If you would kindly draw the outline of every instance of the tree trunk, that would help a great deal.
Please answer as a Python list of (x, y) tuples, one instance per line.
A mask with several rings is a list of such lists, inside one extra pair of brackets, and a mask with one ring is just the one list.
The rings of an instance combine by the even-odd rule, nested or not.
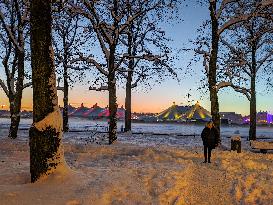
[(132, 71), (128, 71), (128, 73), (126, 85), (126, 90), (125, 107), (125, 132), (130, 131), (131, 131), (131, 91), (132, 87), (131, 89), (132, 79)]
[(63, 110), (63, 130), (64, 132), (68, 132), (69, 128), (68, 119), (68, 91), (69, 85), (68, 87), (67, 71), (64, 74), (64, 96), (63, 101), (64, 105)]
[(117, 110), (117, 105), (116, 100), (117, 102), (116, 93), (116, 85), (115, 78), (113, 74), (110, 74), (108, 79), (109, 97), (109, 110), (110, 114), (109, 119), (109, 144), (112, 144), (117, 138), (116, 134), (117, 126), (117, 120), (116, 116)]
[(256, 98), (255, 81), (255, 77), (251, 77), (251, 90), (250, 107), (250, 121), (249, 138), (251, 140), (256, 140)]
[[(17, 138), (17, 134), (20, 121), (20, 108), (21, 106), (17, 103), (19, 103), (18, 100), (12, 99), (14, 100), (10, 101), (10, 115), (11, 123), (9, 131), (9, 133), (8, 137), (13, 139)], [(20, 99), (20, 103), (21, 105), (21, 101)]]
[(116, 118), (117, 110), (117, 105), (116, 88), (115, 69), (115, 46), (114, 46), (110, 48), (110, 55), (108, 65), (109, 70), (108, 81), (109, 101), (109, 110), (110, 114), (109, 119), (109, 144), (112, 144), (117, 138), (116, 132), (117, 130), (117, 116)]
[(18, 53), (18, 78), (16, 84), (16, 94), (10, 93), (9, 97), (10, 107), (10, 115), (11, 123), (9, 131), (9, 137), (13, 139), (17, 138), (17, 134), (20, 121), (21, 102), (22, 98), (23, 85), (24, 75), (24, 52), (22, 52), (18, 51), (19, 55)]
[(49, 175), (49, 174), (54, 172), (61, 173), (65, 171), (66, 166), (63, 155), (62, 138), (62, 119), (58, 104), (54, 63), (54, 55), (52, 45), (51, 22), (52, 24), (51, 5), (50, 1), (38, 0), (31, 0), (31, 62), (32, 70), (33, 92), (33, 123), (30, 129), (29, 134), (30, 158), (30, 164), (31, 182), (34, 182)]
[(219, 44), (218, 25), (218, 21), (215, 15), (216, 7), (216, 1), (211, 1), (210, 4), (210, 10), (212, 33), (211, 51), (210, 55), (209, 68), (208, 78), (210, 95), (211, 107), (211, 111), (212, 119), (216, 128), (220, 131), (220, 122), (219, 105), (217, 92), (216, 88), (217, 82), (216, 80), (217, 68), (218, 48)]
[[(251, 89), (250, 108), (250, 121), (249, 138), (251, 140), (256, 140), (256, 84), (256, 76), (257, 68), (256, 57), (257, 45), (256, 41), (253, 41), (251, 46), (252, 48), (251, 52), (252, 54), (251, 73)], [(254, 35), (252, 31), (251, 30), (251, 36), (253, 40), (254, 36)]]
[(69, 89), (68, 80), (68, 74), (67, 69), (68, 71), (67, 60), (67, 54), (65, 43), (64, 44), (65, 51), (64, 58), (64, 66), (63, 64), (64, 70), (64, 76), (63, 74), (64, 80), (64, 96), (63, 101), (64, 105), (63, 110), (63, 131), (66, 132), (69, 130), (68, 117), (68, 87)]
[[(131, 131), (131, 101), (132, 83), (132, 78), (134, 66), (134, 60), (132, 57), (129, 61), (128, 69), (128, 73), (126, 85), (126, 89), (125, 106), (125, 132), (130, 131)], [(128, 53), (131, 57), (132, 55), (132, 48), (133, 44), (132, 39), (132, 24), (130, 27), (130, 32), (128, 32)]]
[[(17, 138), (17, 134), (20, 121), (20, 117), (21, 105), (23, 88), (24, 78), (25, 73), (24, 72), (25, 51), (24, 50), (24, 39), (23, 28), (19, 19), (18, 32), (19, 39), (18, 41), (19, 45), (22, 49), (23, 50), (16, 49), (18, 56), (17, 69), (18, 67), (18, 77), (16, 83), (16, 90), (14, 95), (14, 93), (10, 93), (9, 97), (10, 105), (10, 113), (11, 123), (9, 133), (9, 137), (13, 139)], [(17, 9), (19, 10), (19, 6)]]

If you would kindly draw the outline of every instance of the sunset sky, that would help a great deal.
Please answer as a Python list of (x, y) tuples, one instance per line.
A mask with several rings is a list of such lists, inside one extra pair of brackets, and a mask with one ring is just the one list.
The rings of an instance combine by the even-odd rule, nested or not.
[[(170, 106), (174, 102), (179, 105), (191, 104), (197, 101), (200, 101), (201, 105), (210, 111), (209, 93), (208, 95), (202, 97), (197, 88), (200, 83), (203, 67), (200, 65), (195, 65), (194, 70), (200, 73), (193, 74), (193, 76), (185, 75), (183, 71), (179, 74), (180, 82), (169, 79), (163, 82), (159, 85), (153, 85), (151, 89), (140, 88), (136, 91), (133, 92), (132, 103), (133, 111), (138, 112), (160, 112)], [(178, 49), (190, 45), (187, 40), (192, 39), (196, 36), (196, 30), (202, 23), (203, 19), (207, 18), (208, 9), (192, 3), (193, 4), (180, 9), (181, 18), (185, 21), (171, 25), (165, 25), (166, 33), (174, 40), (171, 45)], [(91, 106), (97, 102), (100, 106), (106, 106), (108, 103), (108, 92), (103, 92), (89, 91), (88, 89), (89, 85), (76, 84), (70, 91), (69, 98), (70, 103), (77, 108), (83, 102), (85, 106)], [(224, 89), (219, 95), (220, 111), (234, 111), (248, 116), (249, 110), (249, 103), (247, 99), (240, 94), (236, 93), (230, 89)], [(257, 111), (268, 111), (273, 113), (273, 92), (265, 93), (263, 88), (257, 84)], [(22, 109), (32, 109), (32, 93), (30, 87), (24, 91), (22, 106)], [(177, 66), (184, 68), (192, 57), (192, 54), (181, 53), (180, 58), (176, 63)], [(123, 87), (118, 87), (118, 106), (124, 105), (125, 93)], [(8, 105), (8, 100), (1, 88), (0, 91), (0, 105)], [(62, 106), (62, 92), (58, 91), (59, 98), (59, 102)], [(3, 69), (0, 65), (0, 74), (3, 75)], [(191, 95), (188, 102), (187, 93)]]

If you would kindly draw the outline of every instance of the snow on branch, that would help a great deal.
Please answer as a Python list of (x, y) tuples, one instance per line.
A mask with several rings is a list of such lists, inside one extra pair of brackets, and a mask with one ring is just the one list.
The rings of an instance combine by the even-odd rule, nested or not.
[(245, 95), (249, 101), (251, 101), (250, 90), (245, 88), (233, 85), (234, 86), (231, 86), (235, 91), (241, 93)]
[(57, 85), (57, 90), (63, 91), (64, 93), (64, 87), (58, 86)]
[(105, 40), (109, 45), (111, 44), (115, 41), (108, 31), (111, 30), (115, 30), (115, 28), (111, 28), (113, 27), (107, 25), (104, 21), (101, 20), (95, 8), (94, 2), (90, 3), (89, 1), (82, 1), (82, 2), (86, 8), (87, 8), (90, 13), (89, 13), (85, 11), (80, 7), (71, 3), (72, 9), (73, 7), (73, 12), (80, 14), (89, 19), (97, 36), (99, 42), (102, 50), (108, 60), (110, 53), (105, 44)]
[(91, 86), (90, 85), (89, 90), (99, 91), (103, 91), (108, 90), (108, 86), (102, 85), (100, 86), (102, 87), (93, 87)]
[(250, 102), (250, 90), (243, 87), (237, 86), (232, 83), (233, 82), (227, 82), (223, 81), (219, 83), (218, 83), (216, 87), (216, 92), (217, 92), (221, 89), (226, 87), (230, 87), (234, 89), (237, 92), (241, 93), (245, 95)]
[(10, 79), (9, 85), (10, 83), (10, 90), (14, 96), (16, 94), (15, 89), (15, 79), (16, 78), (12, 77)]
[(23, 85), (23, 89), (27, 88), (28, 87), (32, 86), (32, 82), (29, 82)]
[(119, 29), (119, 33), (121, 33), (136, 19), (142, 15), (146, 14), (147, 16), (147, 13), (155, 9), (159, 6), (160, 6), (161, 2), (159, 1), (152, 6), (142, 10), (137, 11), (134, 15), (128, 17), (126, 21), (123, 25), (121, 25)]
[(83, 56), (80, 52), (79, 54), (79, 58), (74, 59), (69, 62), (72, 63), (81, 61), (85, 61), (85, 62), (90, 64), (96, 67), (100, 72), (101, 73), (106, 76), (108, 75), (108, 72), (104, 69), (103, 68), (100, 63), (99, 64), (96, 60), (89, 56), (87, 57)]
[(273, 5), (273, 1), (271, 0), (262, 0), (264, 1), (260, 2), (260, 6), (265, 7), (272, 5)]
[(206, 56), (210, 56), (210, 54), (206, 51), (198, 49), (194, 49), (194, 50), (197, 54), (201, 54)]
[(138, 76), (137, 80), (133, 83), (132, 82), (131, 88), (133, 88), (137, 87), (137, 85), (140, 80), (145, 78), (145, 76), (146, 75), (142, 74)]
[(226, 22), (219, 28), (217, 34), (218, 32), (219, 37), (223, 31), (224, 32), (227, 29), (236, 24), (240, 22), (248, 20), (252, 15), (253, 14), (244, 14), (246, 15), (237, 16), (233, 18), (230, 19)]
[(262, 67), (265, 62), (273, 56), (273, 50), (270, 52), (265, 56), (264, 57), (264, 58), (258, 61), (257, 62), (258, 66), (257, 64), (257, 71)]
[(144, 60), (151, 61), (160, 62), (162, 57), (164, 56), (149, 54), (137, 55), (133, 55), (125, 54), (122, 56), (125, 58), (143, 59)]
[(227, 87), (231, 87), (233, 84), (230, 82), (223, 82), (225, 81), (218, 83), (217, 87), (216, 88), (216, 92), (217, 92), (222, 88)]
[(237, 49), (232, 45), (226, 41), (226, 40), (221, 37), (220, 36), (220, 41), (232, 51), (233, 53), (238, 54), (239, 54), (238, 49)]
[(216, 14), (216, 18), (219, 19), (223, 11), (228, 4), (238, 2), (238, 0), (222, 0), (220, 7), (217, 12)]
[(2, 79), (0, 79), (0, 85), (4, 91), (7, 96), (9, 95), (9, 93), (7, 87)]
[(18, 42), (15, 38), (15, 36), (14, 36), (12, 31), (11, 30), (10, 26), (5, 23), (5, 19), (4, 15), (0, 10), (0, 19), (3, 25), (4, 29), (6, 32), (9, 38), (13, 44), (20, 52), (24, 52), (24, 49), (20, 46)]
[(209, 67), (207, 63), (208, 63), (210, 55), (207, 51), (199, 49), (194, 49), (195, 53), (202, 55), (203, 55), (203, 65), (205, 68), (206, 74), (210, 73), (209, 72)]
[(248, 61), (244, 58), (245, 54), (240, 50), (240, 51), (235, 47), (222, 38), (220, 38), (220, 40), (223, 44), (224, 45), (230, 49), (230, 51), (236, 55), (236, 58), (233, 58), (232, 61), (233, 61), (231, 65), (228, 67), (241, 67), (246, 74), (250, 76), (251, 76), (251, 74), (248, 70), (244, 68), (244, 65), (246, 65), (250, 68), (252, 67)]
[(108, 32), (105, 32), (105, 23), (101, 22), (98, 16), (93, 4), (92, 5), (87, 1), (81, 1), (90, 12), (90, 14), (81, 7), (77, 5), (72, 2), (69, 2), (70, 6), (71, 13), (79, 14), (83, 16), (90, 21), (96, 34), (102, 50), (108, 60), (109, 57), (109, 52), (104, 42), (103, 38), (107, 38), (106, 39), (109, 44), (112, 40), (111, 41), (111, 36), (106, 33)]

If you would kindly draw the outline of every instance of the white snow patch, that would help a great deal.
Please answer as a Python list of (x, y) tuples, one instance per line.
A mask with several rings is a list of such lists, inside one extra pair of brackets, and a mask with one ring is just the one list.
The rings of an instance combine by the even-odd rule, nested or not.
[(45, 129), (49, 127), (56, 130), (57, 136), (60, 140), (60, 146), (59, 146), (57, 151), (54, 155), (53, 158), (48, 159), (47, 164), (54, 164), (57, 166), (49, 166), (50, 168), (44, 175), (39, 178), (39, 181), (46, 179), (50, 174), (58, 178), (59, 177), (63, 178), (62, 177), (66, 175), (70, 172), (70, 169), (65, 160), (64, 155), (64, 151), (62, 139), (63, 131), (62, 133), (63, 126), (63, 122), (61, 113), (59, 109), (56, 109), (56, 110), (49, 114), (42, 120), (32, 125), (40, 131), (44, 131)]
[(249, 142), (251, 143), (251, 147), (255, 149), (272, 149), (273, 151), (273, 142), (260, 141), (252, 140)]
[(56, 132), (57, 132), (61, 133), (62, 131), (63, 126), (63, 122), (61, 113), (59, 109), (55, 109), (54, 111), (50, 113), (42, 120), (36, 123), (32, 123), (34, 124), (32, 125), (40, 131), (44, 131), (44, 130), (49, 127), (56, 130)]

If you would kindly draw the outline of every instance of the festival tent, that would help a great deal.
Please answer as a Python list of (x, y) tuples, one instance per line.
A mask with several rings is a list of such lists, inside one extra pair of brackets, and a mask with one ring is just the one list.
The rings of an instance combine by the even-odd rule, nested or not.
[(190, 110), (192, 108), (189, 106), (179, 106), (175, 104), (175, 101), (172, 106), (163, 111), (156, 116), (159, 120), (174, 121), (179, 120), (183, 120), (186, 112)]
[[(123, 107), (122, 105), (122, 107), (117, 109), (117, 113), (116, 115), (118, 119), (124, 119), (125, 117), (125, 109)], [(98, 116), (100, 117), (104, 117), (108, 118), (110, 115), (110, 113), (109, 108), (104, 109), (101, 113), (100, 112)]]
[(77, 108), (74, 107), (69, 104), (68, 107), (68, 114), (70, 114), (74, 112)]
[(209, 111), (208, 111), (200, 105), (200, 102), (199, 104), (198, 100), (196, 104), (192, 106), (190, 110), (186, 112), (186, 116), (184, 116), (188, 119), (192, 120), (196, 120), (209, 121), (211, 119), (211, 115)]
[(99, 118), (99, 115), (102, 111), (103, 113), (104, 108), (101, 108), (101, 107), (97, 105), (97, 102), (96, 104), (91, 107), (93, 108), (91, 108), (84, 113), (83, 116), (84, 117), (95, 119)]
[(82, 117), (85, 112), (89, 110), (89, 108), (85, 107), (84, 106), (82, 102), (81, 107), (78, 108), (69, 114), (69, 116), (78, 117)]

